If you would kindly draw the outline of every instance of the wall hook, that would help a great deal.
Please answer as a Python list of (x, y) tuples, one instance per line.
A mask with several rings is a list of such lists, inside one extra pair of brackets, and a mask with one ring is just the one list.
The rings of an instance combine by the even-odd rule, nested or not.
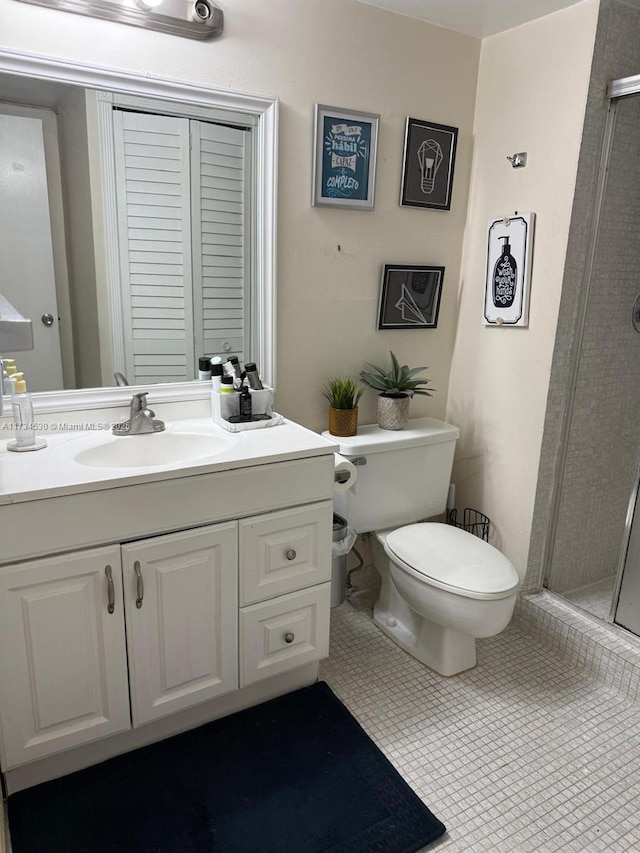
[(521, 152), (515, 154), (511, 156), (507, 155), (507, 159), (511, 162), (513, 168), (521, 168), (526, 166), (527, 162), (527, 152)]

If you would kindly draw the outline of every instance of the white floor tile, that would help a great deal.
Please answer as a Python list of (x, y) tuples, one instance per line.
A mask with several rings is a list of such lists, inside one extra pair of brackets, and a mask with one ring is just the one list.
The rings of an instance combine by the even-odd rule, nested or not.
[(320, 673), (420, 797), (449, 828), (446, 835), (429, 847), (430, 851), (512, 853), (571, 851), (594, 853), (612, 850), (640, 850), (640, 705), (574, 669), (512, 626), (496, 637), (477, 642), (478, 667), (449, 679), (439, 676), (408, 655), (376, 628), (366, 610), (355, 610), (348, 601), (332, 611), (331, 652)]

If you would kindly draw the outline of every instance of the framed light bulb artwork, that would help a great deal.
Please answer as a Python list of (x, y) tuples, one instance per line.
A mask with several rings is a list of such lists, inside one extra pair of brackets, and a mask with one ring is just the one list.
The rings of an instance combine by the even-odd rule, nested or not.
[(408, 117), (406, 121), (404, 153), (400, 202), (401, 206), (417, 207), (440, 210), (450, 210), (458, 132), (457, 128)]
[(516, 213), (513, 215), (489, 221), (487, 244), (487, 259), (483, 319), (484, 325), (527, 327), (531, 274), (533, 238), (535, 219), (535, 213)]

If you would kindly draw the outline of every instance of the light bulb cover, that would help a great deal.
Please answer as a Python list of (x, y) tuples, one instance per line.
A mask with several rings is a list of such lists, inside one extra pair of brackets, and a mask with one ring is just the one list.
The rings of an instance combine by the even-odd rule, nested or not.
[(19, 0), (23, 2), (41, 6), (60, 11), (71, 12), (105, 20), (118, 22), (175, 35), (201, 40), (218, 36), (223, 32), (224, 18), (222, 10), (211, 0)]

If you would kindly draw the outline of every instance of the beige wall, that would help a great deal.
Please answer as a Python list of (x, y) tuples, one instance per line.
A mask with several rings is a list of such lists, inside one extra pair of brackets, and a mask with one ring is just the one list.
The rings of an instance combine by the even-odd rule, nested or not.
[[(278, 291), (278, 409), (316, 430), (326, 427), (325, 406), (318, 387), (335, 372), (357, 373), (365, 361), (383, 361), (391, 348), (408, 364), (427, 364), (437, 396), (412, 401), (412, 415), (446, 416), (463, 431), (454, 472), (459, 506), (471, 505), (487, 513), (494, 523), (495, 540), (524, 575), (572, 197), (599, 0), (591, 0), (482, 42), (350, 0), (223, 0), (226, 33), (217, 41), (202, 43), (16, 3), (0, 2), (5, 46), (237, 90), (280, 96)], [(313, 105), (317, 102), (381, 113), (376, 203), (373, 213), (310, 207)], [(517, 210), (537, 213), (529, 329), (485, 328), (481, 318), (485, 271), (484, 249), (488, 219)], [(404, 124), (407, 114), (457, 126), (460, 131), (452, 207), (449, 213), (403, 208), (398, 205)], [(431, 331), (376, 332), (376, 310), (383, 262), (443, 263), (446, 269), (439, 328)], [(525, 170), (512, 170), (505, 156), (526, 149), (530, 162)], [(370, 391), (361, 402), (361, 423), (374, 420), (374, 395)], [(475, 147), (473, 176), (470, 180), (472, 143)]]
[[(412, 414), (444, 417), (456, 318), (456, 298), (472, 151), (472, 128), (480, 41), (350, 0), (224, 0), (225, 32), (220, 39), (204, 43), (2, 0), (2, 42), (9, 47), (259, 94), (276, 94), (280, 99), (278, 262), (278, 409), (314, 429), (326, 429), (326, 408), (319, 389), (329, 375), (347, 372), (355, 376), (366, 361), (387, 360), (389, 348), (410, 365), (428, 365), (437, 396), (413, 401)], [(375, 210), (371, 212), (311, 208), (313, 106), (316, 102), (381, 113)], [(452, 207), (449, 213), (399, 207), (398, 203), (405, 118), (409, 114), (460, 128)], [(376, 319), (381, 267), (384, 262), (435, 263), (446, 267), (439, 328), (430, 331), (376, 332)], [(361, 403), (361, 423), (375, 419), (375, 396), (369, 391)]]
[[(578, 5), (483, 41), (476, 107), (474, 164), (459, 301), (460, 311), (451, 373), (447, 417), (462, 430), (454, 470), (458, 507), (469, 505), (483, 510), (494, 522), (494, 542), (514, 563), (523, 578), (526, 567), (539, 457), (567, 240), (598, 9), (598, 0), (586, 0)], [(489, 220), (517, 211), (537, 213), (528, 328), (485, 327), (481, 322), (484, 293), (486, 234)], [(530, 156), (526, 169), (513, 170), (506, 157), (523, 150)]]

